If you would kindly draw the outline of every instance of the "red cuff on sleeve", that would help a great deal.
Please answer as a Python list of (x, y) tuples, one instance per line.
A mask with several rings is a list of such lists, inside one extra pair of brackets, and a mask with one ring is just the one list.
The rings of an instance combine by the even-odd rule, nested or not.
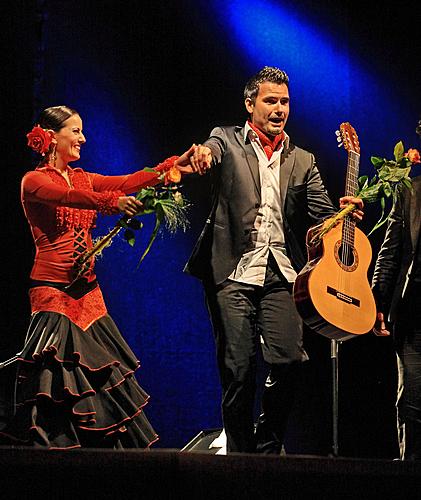
[(174, 166), (175, 161), (180, 157), (178, 156), (172, 156), (160, 163), (155, 167), (153, 168), (158, 172), (165, 172), (167, 171)]
[(104, 215), (113, 215), (119, 213), (120, 211), (118, 207), (118, 200), (120, 196), (125, 196), (125, 193), (121, 191), (113, 191), (111, 192), (107, 192), (99, 193), (99, 196), (97, 210)]

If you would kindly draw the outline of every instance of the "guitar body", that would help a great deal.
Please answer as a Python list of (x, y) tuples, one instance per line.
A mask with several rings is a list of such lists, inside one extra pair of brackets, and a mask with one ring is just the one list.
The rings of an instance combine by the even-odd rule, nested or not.
[[(307, 236), (308, 262), (296, 279), (293, 292), (295, 304), (301, 317), (314, 331), (334, 340), (346, 340), (368, 332), (373, 328), (376, 318), (376, 304), (368, 281), (367, 274), (372, 255), (370, 242), (363, 232), (357, 228), (352, 218), (346, 216), (335, 224), (339, 217), (331, 219), (309, 229)], [(358, 180), (360, 149), (358, 138), (354, 128), (347, 122), (343, 122), (337, 134), (348, 153), (348, 160), (346, 180), (345, 195), (352, 196), (358, 192)]]
[(305, 322), (315, 331), (329, 338), (337, 340), (345, 340), (369, 332), (374, 325), (376, 314), (376, 306), (368, 280), (367, 275), (372, 256), (371, 246), (369, 240), (361, 230), (354, 228), (354, 241), (352, 247), (342, 243), (344, 221), (341, 221), (321, 238), (315, 246), (310, 244), (313, 234), (321, 225), (310, 228), (307, 235), (308, 261), (306, 265), (297, 277), (294, 286), (294, 299), (298, 312)]

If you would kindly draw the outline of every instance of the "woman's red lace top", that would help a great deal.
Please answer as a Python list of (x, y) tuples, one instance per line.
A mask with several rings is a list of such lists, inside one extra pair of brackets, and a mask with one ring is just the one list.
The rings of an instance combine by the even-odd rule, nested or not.
[[(91, 232), (95, 225), (97, 212), (109, 215), (118, 213), (118, 197), (138, 192), (143, 187), (155, 185), (160, 182), (159, 175), (173, 166), (176, 157), (172, 157), (159, 165), (151, 172), (142, 170), (131, 174), (118, 176), (107, 176), (86, 172), (80, 168), (67, 167), (70, 185), (57, 169), (46, 165), (24, 174), (21, 185), (21, 199), (24, 211), (32, 232), (36, 250), (34, 262), (30, 276), (32, 280), (68, 284), (74, 279), (74, 264), (77, 257), (85, 250), (92, 248)], [(88, 282), (95, 280), (94, 262), (84, 275)], [(63, 313), (57, 305), (53, 307), (53, 303), (57, 303), (57, 295), (54, 291), (55, 299), (51, 301), (53, 310)], [(50, 287), (40, 287), (46, 290)], [(39, 310), (39, 304), (34, 308)], [(44, 296), (43, 303), (47, 303)]]

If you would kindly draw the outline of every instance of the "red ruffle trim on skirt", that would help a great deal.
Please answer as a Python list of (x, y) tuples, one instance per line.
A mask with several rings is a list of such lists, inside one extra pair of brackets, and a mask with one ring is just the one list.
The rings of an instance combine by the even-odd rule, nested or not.
[(78, 447), (115, 448), (146, 448), (159, 438), (142, 411), (150, 397), (139, 385), (134, 374), (140, 364), (123, 338), (111, 317), (107, 315), (98, 320), (84, 332), (67, 317), (57, 313), (43, 312), (34, 315), (28, 332), (26, 345), (21, 355), (17, 378), (16, 414), (11, 423), (0, 434), (0, 443), (45, 447), (53, 449), (69, 449)]

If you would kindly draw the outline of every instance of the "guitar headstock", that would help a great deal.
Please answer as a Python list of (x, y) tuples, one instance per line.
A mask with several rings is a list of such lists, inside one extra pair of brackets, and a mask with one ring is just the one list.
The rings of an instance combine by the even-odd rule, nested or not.
[(335, 133), (338, 137), (339, 146), (343, 145), (345, 149), (348, 153), (353, 152), (359, 155), (360, 153), (360, 147), (358, 137), (354, 129), (349, 122), (343, 122), (340, 126), (340, 130)]

